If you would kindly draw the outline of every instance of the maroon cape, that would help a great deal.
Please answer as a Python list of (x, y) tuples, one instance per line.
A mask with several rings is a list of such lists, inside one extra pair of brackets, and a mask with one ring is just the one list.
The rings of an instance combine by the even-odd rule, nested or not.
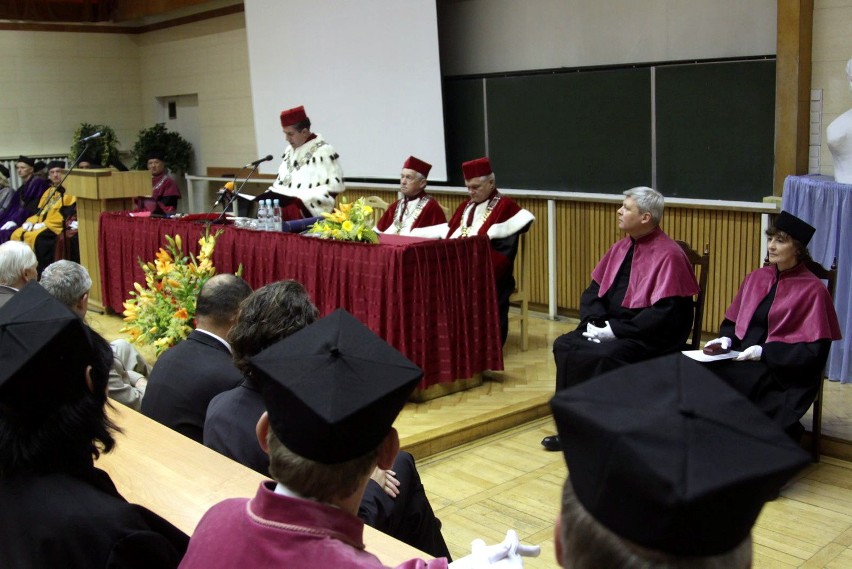
[[(442, 224), (446, 222), (446, 217), (443, 210), (435, 199), (428, 195), (427, 200), (417, 217), (410, 225), (403, 227), (403, 231), (423, 227), (427, 227)], [(407, 208), (417, 208), (417, 200), (424, 194), (422, 193), (413, 198), (403, 198), (395, 202), (388, 208), (380, 219), (376, 226), (377, 230), (385, 232), (393, 225), (397, 209), (406, 199), (408, 201)]]
[[(699, 288), (695, 277), (694, 270), (681, 247), (657, 227), (650, 233), (635, 240), (632, 266), (628, 287), (621, 305), (625, 308), (645, 308), (651, 306), (661, 299), (671, 297), (683, 297), (696, 295)], [(603, 297), (612, 285), (630, 247), (634, 240), (629, 235), (614, 244), (604, 256), (592, 272), (592, 279), (599, 284), (598, 296)]]
[(838, 320), (830, 295), (825, 285), (801, 263), (795, 267), (779, 273), (774, 265), (763, 267), (747, 275), (732, 303), (725, 313), (725, 318), (735, 323), (735, 335), (742, 340), (758, 306), (770, 291), (777, 277), (778, 282), (774, 299), (768, 314), (768, 331), (767, 342), (782, 342), (787, 343), (812, 342), (822, 339), (836, 340), (841, 338)]

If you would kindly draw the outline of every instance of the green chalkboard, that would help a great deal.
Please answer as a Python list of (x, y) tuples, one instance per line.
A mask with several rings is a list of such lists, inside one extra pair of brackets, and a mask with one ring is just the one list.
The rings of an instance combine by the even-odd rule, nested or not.
[(656, 69), (657, 103), (657, 187), (664, 195), (715, 199), (757, 201), (772, 193), (774, 153), (775, 79), (775, 60), (663, 66)]
[(462, 185), (459, 163), (487, 154), (491, 159), (501, 188), (616, 193), (637, 185), (652, 185), (656, 169), (656, 187), (668, 196), (756, 201), (771, 193), (774, 135), (775, 61), (770, 59), (754, 60), (661, 64), (590, 70), (559, 71), (502, 76), (447, 78), (444, 83), (448, 171), (451, 184)]

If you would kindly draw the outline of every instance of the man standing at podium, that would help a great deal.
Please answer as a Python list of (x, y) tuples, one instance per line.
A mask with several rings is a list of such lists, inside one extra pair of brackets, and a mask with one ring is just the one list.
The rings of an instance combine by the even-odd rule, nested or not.
[(404, 196), (391, 205), (376, 225), (376, 230), (383, 233), (410, 235), (414, 229), (442, 224), (446, 223), (446, 217), (443, 210), (436, 200), (426, 193), (427, 178), (432, 165), (411, 155), (404, 163), (400, 179), (400, 191)]
[(282, 217), (283, 221), (319, 216), (323, 213), (330, 213), (334, 206), (336, 196), (344, 191), (344, 180), (338, 154), (332, 146), (326, 142), (320, 134), (311, 132), (311, 122), (307, 115), (303, 106), (281, 111), (280, 121), (285, 137), (290, 146), (285, 151), (277, 178), (269, 190), (284, 197), (282, 204)]

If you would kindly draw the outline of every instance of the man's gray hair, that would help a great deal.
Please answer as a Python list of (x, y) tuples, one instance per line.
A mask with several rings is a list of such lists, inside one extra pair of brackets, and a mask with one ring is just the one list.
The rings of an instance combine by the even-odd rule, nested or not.
[(42, 274), (40, 283), (51, 295), (68, 307), (72, 307), (88, 292), (92, 285), (92, 280), (86, 268), (75, 262), (67, 260), (59, 260), (48, 266)]
[(32, 249), (24, 243), (19, 241), (8, 241), (0, 245), (0, 284), (4, 285), (11, 286), (18, 282), (21, 278), (25, 270), (37, 268), (38, 261)]
[(624, 196), (631, 197), (636, 201), (640, 214), (649, 212), (655, 225), (659, 225), (663, 217), (664, 207), (664, 198), (661, 193), (649, 187), (642, 186), (632, 188), (623, 192)]
[(607, 567), (623, 569), (748, 569), (752, 564), (752, 541), (750, 533), (739, 545), (729, 551), (715, 556), (703, 557), (683, 557), (647, 549), (620, 537), (598, 522), (579, 501), (568, 478), (564, 484), (561, 516), (562, 566), (577, 569), (589, 569)]

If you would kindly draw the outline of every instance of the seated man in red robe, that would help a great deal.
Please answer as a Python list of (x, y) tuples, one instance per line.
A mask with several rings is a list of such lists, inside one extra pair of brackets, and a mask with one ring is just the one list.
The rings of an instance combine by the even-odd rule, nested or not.
[(463, 163), (462, 167), (466, 185), (471, 199), (460, 204), (449, 222), (445, 238), (461, 238), (484, 234), (490, 239), (492, 250), (492, 261), (497, 293), (502, 343), (505, 343), (508, 332), (508, 319), (509, 299), (515, 287), (515, 280), (512, 273), (515, 257), (517, 253), (519, 235), (527, 231), (535, 218), (531, 212), (522, 208), (512, 199), (499, 193), (496, 187), (496, 180), (488, 158), (485, 157)]
[[(680, 350), (689, 335), (693, 320), (692, 297), (699, 291), (693, 268), (680, 246), (665, 234), (659, 226), (663, 214), (664, 198), (659, 192), (647, 187), (637, 187), (624, 192), (625, 197), (618, 213), (618, 225), (627, 235), (612, 246), (592, 272), (592, 281), (580, 299), (580, 323), (577, 329), (556, 339), (553, 348), (557, 371), (556, 392), (621, 366)], [(548, 450), (555, 451), (561, 448), (558, 436), (547, 436), (541, 443)]]
[(446, 223), (446, 217), (443, 210), (436, 200), (426, 193), (427, 178), (432, 165), (411, 155), (404, 163), (400, 179), (400, 191), (404, 196), (392, 204), (383, 215), (376, 226), (376, 232), (406, 235), (417, 235), (416, 229)]
[(147, 156), (147, 167), (152, 176), (152, 194), (150, 198), (140, 198), (136, 210), (158, 213), (171, 214), (176, 212), (178, 201), (181, 197), (179, 188), (175, 182), (169, 175), (166, 169), (165, 154), (159, 150), (151, 150)]

